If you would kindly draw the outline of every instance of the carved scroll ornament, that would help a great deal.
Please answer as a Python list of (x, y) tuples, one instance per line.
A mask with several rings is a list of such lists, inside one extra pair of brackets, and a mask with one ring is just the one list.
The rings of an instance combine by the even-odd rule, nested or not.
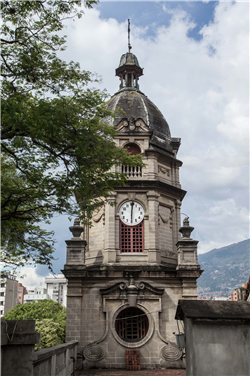
[(132, 117), (122, 119), (115, 129), (118, 131), (129, 131), (137, 130), (144, 131), (148, 131), (149, 129), (147, 125), (145, 123), (141, 118), (135, 119), (135, 118), (131, 116)]
[(168, 178), (170, 175), (170, 169), (162, 166), (158, 165), (158, 173), (160, 173), (160, 172), (164, 174), (167, 174)]
[(176, 344), (171, 342), (166, 342), (166, 346), (164, 346), (161, 350), (161, 355), (164, 360), (169, 361), (176, 361), (182, 358), (182, 351), (178, 348)]
[(94, 213), (95, 213), (92, 218), (95, 223), (96, 221), (96, 223), (100, 221), (103, 216), (103, 220), (105, 216), (105, 209), (103, 205), (100, 209), (95, 211)]

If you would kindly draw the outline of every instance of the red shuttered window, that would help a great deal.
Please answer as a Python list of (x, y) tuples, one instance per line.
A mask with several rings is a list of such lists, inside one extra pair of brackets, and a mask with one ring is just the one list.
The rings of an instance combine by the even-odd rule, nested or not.
[(144, 249), (144, 221), (143, 221), (139, 224), (135, 226), (129, 226), (125, 225), (121, 220), (120, 222), (120, 249), (121, 253), (142, 253)]

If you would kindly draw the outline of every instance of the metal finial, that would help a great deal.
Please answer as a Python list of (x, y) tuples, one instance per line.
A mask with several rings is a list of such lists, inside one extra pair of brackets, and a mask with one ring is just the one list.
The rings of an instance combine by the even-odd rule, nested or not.
[(130, 50), (132, 49), (132, 47), (130, 43), (130, 19), (128, 19), (128, 49), (130, 54)]

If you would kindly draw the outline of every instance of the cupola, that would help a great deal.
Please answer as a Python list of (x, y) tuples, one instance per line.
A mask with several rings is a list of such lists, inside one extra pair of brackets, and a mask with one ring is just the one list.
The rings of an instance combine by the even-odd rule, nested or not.
[(130, 22), (128, 19), (128, 52), (122, 55), (120, 61), (119, 67), (116, 70), (116, 76), (119, 76), (121, 81), (120, 85), (120, 89), (126, 88), (139, 89), (138, 81), (139, 77), (143, 75), (143, 70), (140, 66), (137, 58), (134, 54), (130, 52), (132, 48), (132, 47), (130, 43)]
[(140, 66), (137, 58), (133, 53), (129, 52), (126, 52), (128, 53), (122, 55), (120, 61), (119, 67), (116, 70), (116, 76), (119, 76), (121, 81), (120, 85), (120, 89), (127, 88), (131, 88), (138, 89), (139, 91), (139, 87), (138, 83), (139, 77), (143, 75), (143, 70)]

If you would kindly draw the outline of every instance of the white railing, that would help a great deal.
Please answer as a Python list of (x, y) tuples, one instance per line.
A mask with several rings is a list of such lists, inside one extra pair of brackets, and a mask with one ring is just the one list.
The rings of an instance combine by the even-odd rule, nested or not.
[(132, 166), (122, 165), (122, 173), (126, 175), (127, 175), (128, 178), (141, 177), (142, 177), (142, 168), (139, 166)]

